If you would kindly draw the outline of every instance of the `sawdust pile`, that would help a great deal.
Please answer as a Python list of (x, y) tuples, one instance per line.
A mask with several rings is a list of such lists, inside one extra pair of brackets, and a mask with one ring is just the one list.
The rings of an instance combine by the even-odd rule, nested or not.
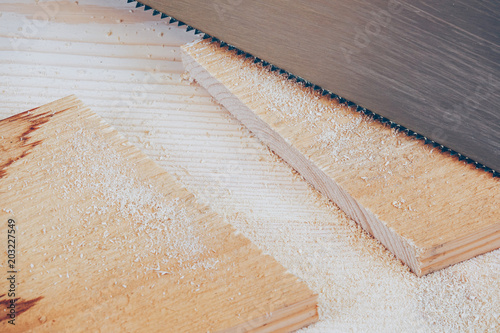
[[(67, 123), (65, 131), (75, 134), (67, 143), (57, 148), (51, 158), (43, 161), (41, 169), (47, 171), (47, 182), (52, 182), (58, 188), (63, 202), (69, 201), (75, 204), (59, 207), (66, 210), (65, 215), (69, 220), (82, 226), (84, 230), (95, 235), (90, 238), (99, 246), (109, 245), (128, 252), (134, 261), (142, 265), (141, 261), (151, 256), (158, 258), (158, 265), (153, 268), (146, 266), (144, 271), (153, 270), (162, 273), (161, 266), (181, 265), (186, 261), (194, 260), (208, 249), (200, 239), (201, 231), (187, 214), (185, 205), (176, 198), (168, 198), (154, 189), (152, 184), (140, 180), (138, 173), (129, 162), (104, 139), (102, 135), (94, 131)], [(143, 245), (136, 247), (136, 237), (148, 239)], [(132, 238), (128, 232), (117, 232), (117, 230), (129, 230), (135, 233)], [(80, 198), (91, 198), (82, 202)], [(114, 226), (128, 224), (119, 228)], [(124, 143), (124, 148), (130, 144)], [(96, 240), (95, 234), (100, 235)]]
[[(397, 152), (404, 151), (413, 151), (413, 156), (426, 155), (432, 148), (423, 145), (417, 140), (407, 140), (406, 134), (387, 127), (382, 130), (380, 124), (370, 117), (355, 111), (355, 107), (349, 107), (312, 90), (312, 88), (306, 89), (300, 84), (293, 84), (286, 78), (286, 74), (270, 73), (269, 69), (246, 60), (237, 73), (239, 79), (250, 87), (257, 87), (248, 90), (254, 92), (256, 100), (266, 101), (267, 116), (279, 118), (274, 123), (284, 122), (289, 129), (295, 128), (300, 132), (307, 128), (314, 140), (309, 140), (309, 155), (328, 155), (330, 161), (339, 165), (360, 170), (376, 161), (381, 173), (391, 173), (396, 172), (405, 173), (413, 171), (402, 168), (408, 168), (408, 163), (394, 163), (393, 159)], [(228, 66), (234, 65), (235, 59), (230, 57), (227, 61)], [(292, 140), (304, 140), (301, 136)], [(243, 64), (243, 59), (238, 59), (239, 63)], [(218, 46), (207, 45), (212, 48)]]

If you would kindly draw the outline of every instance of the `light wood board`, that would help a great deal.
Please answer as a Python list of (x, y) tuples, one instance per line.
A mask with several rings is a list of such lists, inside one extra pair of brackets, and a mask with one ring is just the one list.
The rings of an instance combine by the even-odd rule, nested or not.
[(204, 87), (223, 105), (261, 140), (299, 172), (316, 188), (335, 203), (420, 276), (440, 269), (480, 254), (500, 247), (500, 188), (498, 179), (461, 161), (367, 118), (353, 110), (283, 77), (225, 48), (204, 41), (183, 47), (183, 58), (186, 68), (194, 79)]
[[(7, 270), (16, 272), (15, 296), (2, 295), (2, 303), (16, 297), (19, 307), (15, 326), (10, 325), (6, 316), (1, 317), (2, 330), (71, 331), (131, 331), (192, 332), (293, 331), (318, 320), (316, 297), (306, 286), (268, 255), (263, 255), (252, 243), (205, 206), (199, 204), (194, 196), (182, 187), (169, 175), (74, 97), (68, 97), (0, 121), (0, 221), (0, 233), (7, 237), (7, 220), (15, 220), (15, 261)], [(2, 279), (0, 290), (9, 290), (8, 280)]]

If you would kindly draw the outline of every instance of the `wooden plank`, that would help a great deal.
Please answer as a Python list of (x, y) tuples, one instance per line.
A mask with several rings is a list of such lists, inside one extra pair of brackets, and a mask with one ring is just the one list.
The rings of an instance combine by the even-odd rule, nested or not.
[(223, 105), (261, 140), (293, 167), (318, 190), (334, 202), (420, 276), (494, 249), (500, 247), (500, 182), (490, 174), (469, 165), (377, 122), (371, 120), (349, 108), (287, 79), (235, 53), (206, 42), (183, 46), (183, 60), (192, 77), (204, 87)]
[(441, 1), (437, 3), (431, 0), (405, 1), (400, 0), (300, 1), (287, 2), (262, 0), (258, 1), (144, 0), (140, 2), (151, 6), (188, 24), (307, 80), (463, 154), (500, 172), (500, 96), (498, 92), (500, 87), (500, 39), (498, 31), (499, 2), (494, 0), (480, 1)]
[[(316, 296), (306, 286), (268, 255), (263, 255), (259, 249), (209, 209), (198, 203), (191, 193), (176, 183), (173, 178), (74, 97), (68, 97), (0, 121), (0, 206), (1, 234), (6, 235), (9, 230), (15, 230), (16, 259), (8, 269), (15, 277), (15, 288), (7, 279), (2, 279), (0, 290), (15, 289), (15, 295), (1, 295), (1, 303), (6, 304), (13, 298), (17, 299), (18, 309), (14, 327), (4, 315), (0, 321), (3, 332), (9, 329), (49, 331), (89, 331), (97, 329), (109, 331), (136, 331), (201, 332), (221, 330), (267, 332), (267, 328), (275, 325), (285, 331), (302, 327), (316, 321), (318, 317)], [(1, 243), (7, 249), (7, 235)], [(8, 227), (9, 219), (15, 227)], [(2, 266), (7, 262), (4, 254)]]

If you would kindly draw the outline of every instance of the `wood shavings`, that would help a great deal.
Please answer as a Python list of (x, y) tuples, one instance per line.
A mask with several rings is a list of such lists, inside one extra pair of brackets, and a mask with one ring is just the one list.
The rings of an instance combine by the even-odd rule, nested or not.
[[(150, 240), (145, 247), (135, 250), (135, 260), (138, 261), (151, 255), (162, 255), (164, 264), (169, 264), (173, 261), (180, 265), (185, 261), (197, 258), (206, 250), (206, 246), (200, 241), (199, 232), (187, 215), (185, 209), (179, 205), (178, 199), (166, 199), (154, 191), (151, 184), (145, 184), (137, 180), (136, 170), (127, 167), (119, 153), (109, 146), (100, 135), (83, 128), (75, 128), (69, 123), (66, 129), (75, 133), (68, 146), (60, 149), (51, 157), (53, 161), (58, 161), (59, 173), (56, 177), (66, 179), (59, 186), (63, 200), (71, 200), (89, 193), (93, 193), (91, 202), (71, 208), (81, 211), (93, 218), (83, 222), (83, 226), (89, 229), (100, 230), (101, 237), (100, 241), (104, 244), (108, 242), (121, 244), (125, 247), (129, 244), (126, 234), (111, 234), (108, 229), (110, 224), (119, 224), (132, 219), (133, 229), (142, 237), (146, 237)], [(92, 224), (95, 216), (113, 217), (104, 221), (100, 225)], [(50, 175), (57, 175), (51, 170), (52, 162), (40, 166)], [(107, 205), (102, 206), (103, 198)]]

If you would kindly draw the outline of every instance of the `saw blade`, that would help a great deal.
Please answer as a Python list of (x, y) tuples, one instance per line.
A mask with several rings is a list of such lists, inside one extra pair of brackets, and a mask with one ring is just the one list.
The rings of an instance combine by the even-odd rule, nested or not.
[[(338, 91), (333, 91), (324, 86), (315, 83), (301, 76), (295, 74), (254, 54), (241, 49), (236, 46), (209, 34), (196, 27), (196, 22), (187, 23), (172, 16), (164, 10), (171, 1), (145, 0), (139, 1), (127, 0), (128, 3), (136, 3), (136, 8), (142, 8), (146, 11), (151, 11), (154, 16), (159, 15), (169, 23), (184, 27), (186, 31), (191, 31), (210, 41), (235, 52), (248, 58), (252, 58), (254, 62), (279, 73), (292, 80), (312, 89), (321, 91), (323, 95), (327, 95), (331, 98), (354, 108), (358, 111), (384, 124), (435, 147), (456, 157), (461, 161), (472, 164), (477, 168), (490, 173), (495, 177), (500, 177), (500, 139), (496, 140), (495, 135), (499, 135), (495, 128), (500, 126), (500, 118), (497, 111), (491, 119), (491, 129), (494, 133), (493, 137), (484, 138), (473, 130), (472, 138), (477, 139), (466, 143), (466, 149), (454, 143), (446, 134), (432, 135), (424, 134), (412, 126), (404, 126), (390, 116), (382, 115), (381, 108), (378, 108), (379, 112), (367, 108), (339, 95)], [(217, 8), (219, 1), (210, 1), (206, 2), (213, 6), (213, 10), (205, 12), (207, 16), (219, 14), (220, 15), (228, 14), (224, 7)], [(489, 82), (486, 77), (486, 84), (492, 83), (491, 89), (497, 89), (495, 81)], [(434, 132), (443, 131), (442, 127), (434, 128)], [(229, 1), (235, 7), (239, 0)], [(398, 110), (408, 112), (402, 105)], [(450, 112), (449, 117), (457, 117), (457, 115)], [(468, 124), (459, 124), (463, 127), (468, 127)], [(206, 6), (197, 8), (206, 10)], [(443, 138), (448, 140), (437, 140), (436, 138)], [(465, 118), (456, 121), (463, 122)], [(468, 100), (466, 98), (462, 104)], [(427, 128), (425, 132), (430, 132)], [(464, 136), (470, 133), (466, 132)]]

